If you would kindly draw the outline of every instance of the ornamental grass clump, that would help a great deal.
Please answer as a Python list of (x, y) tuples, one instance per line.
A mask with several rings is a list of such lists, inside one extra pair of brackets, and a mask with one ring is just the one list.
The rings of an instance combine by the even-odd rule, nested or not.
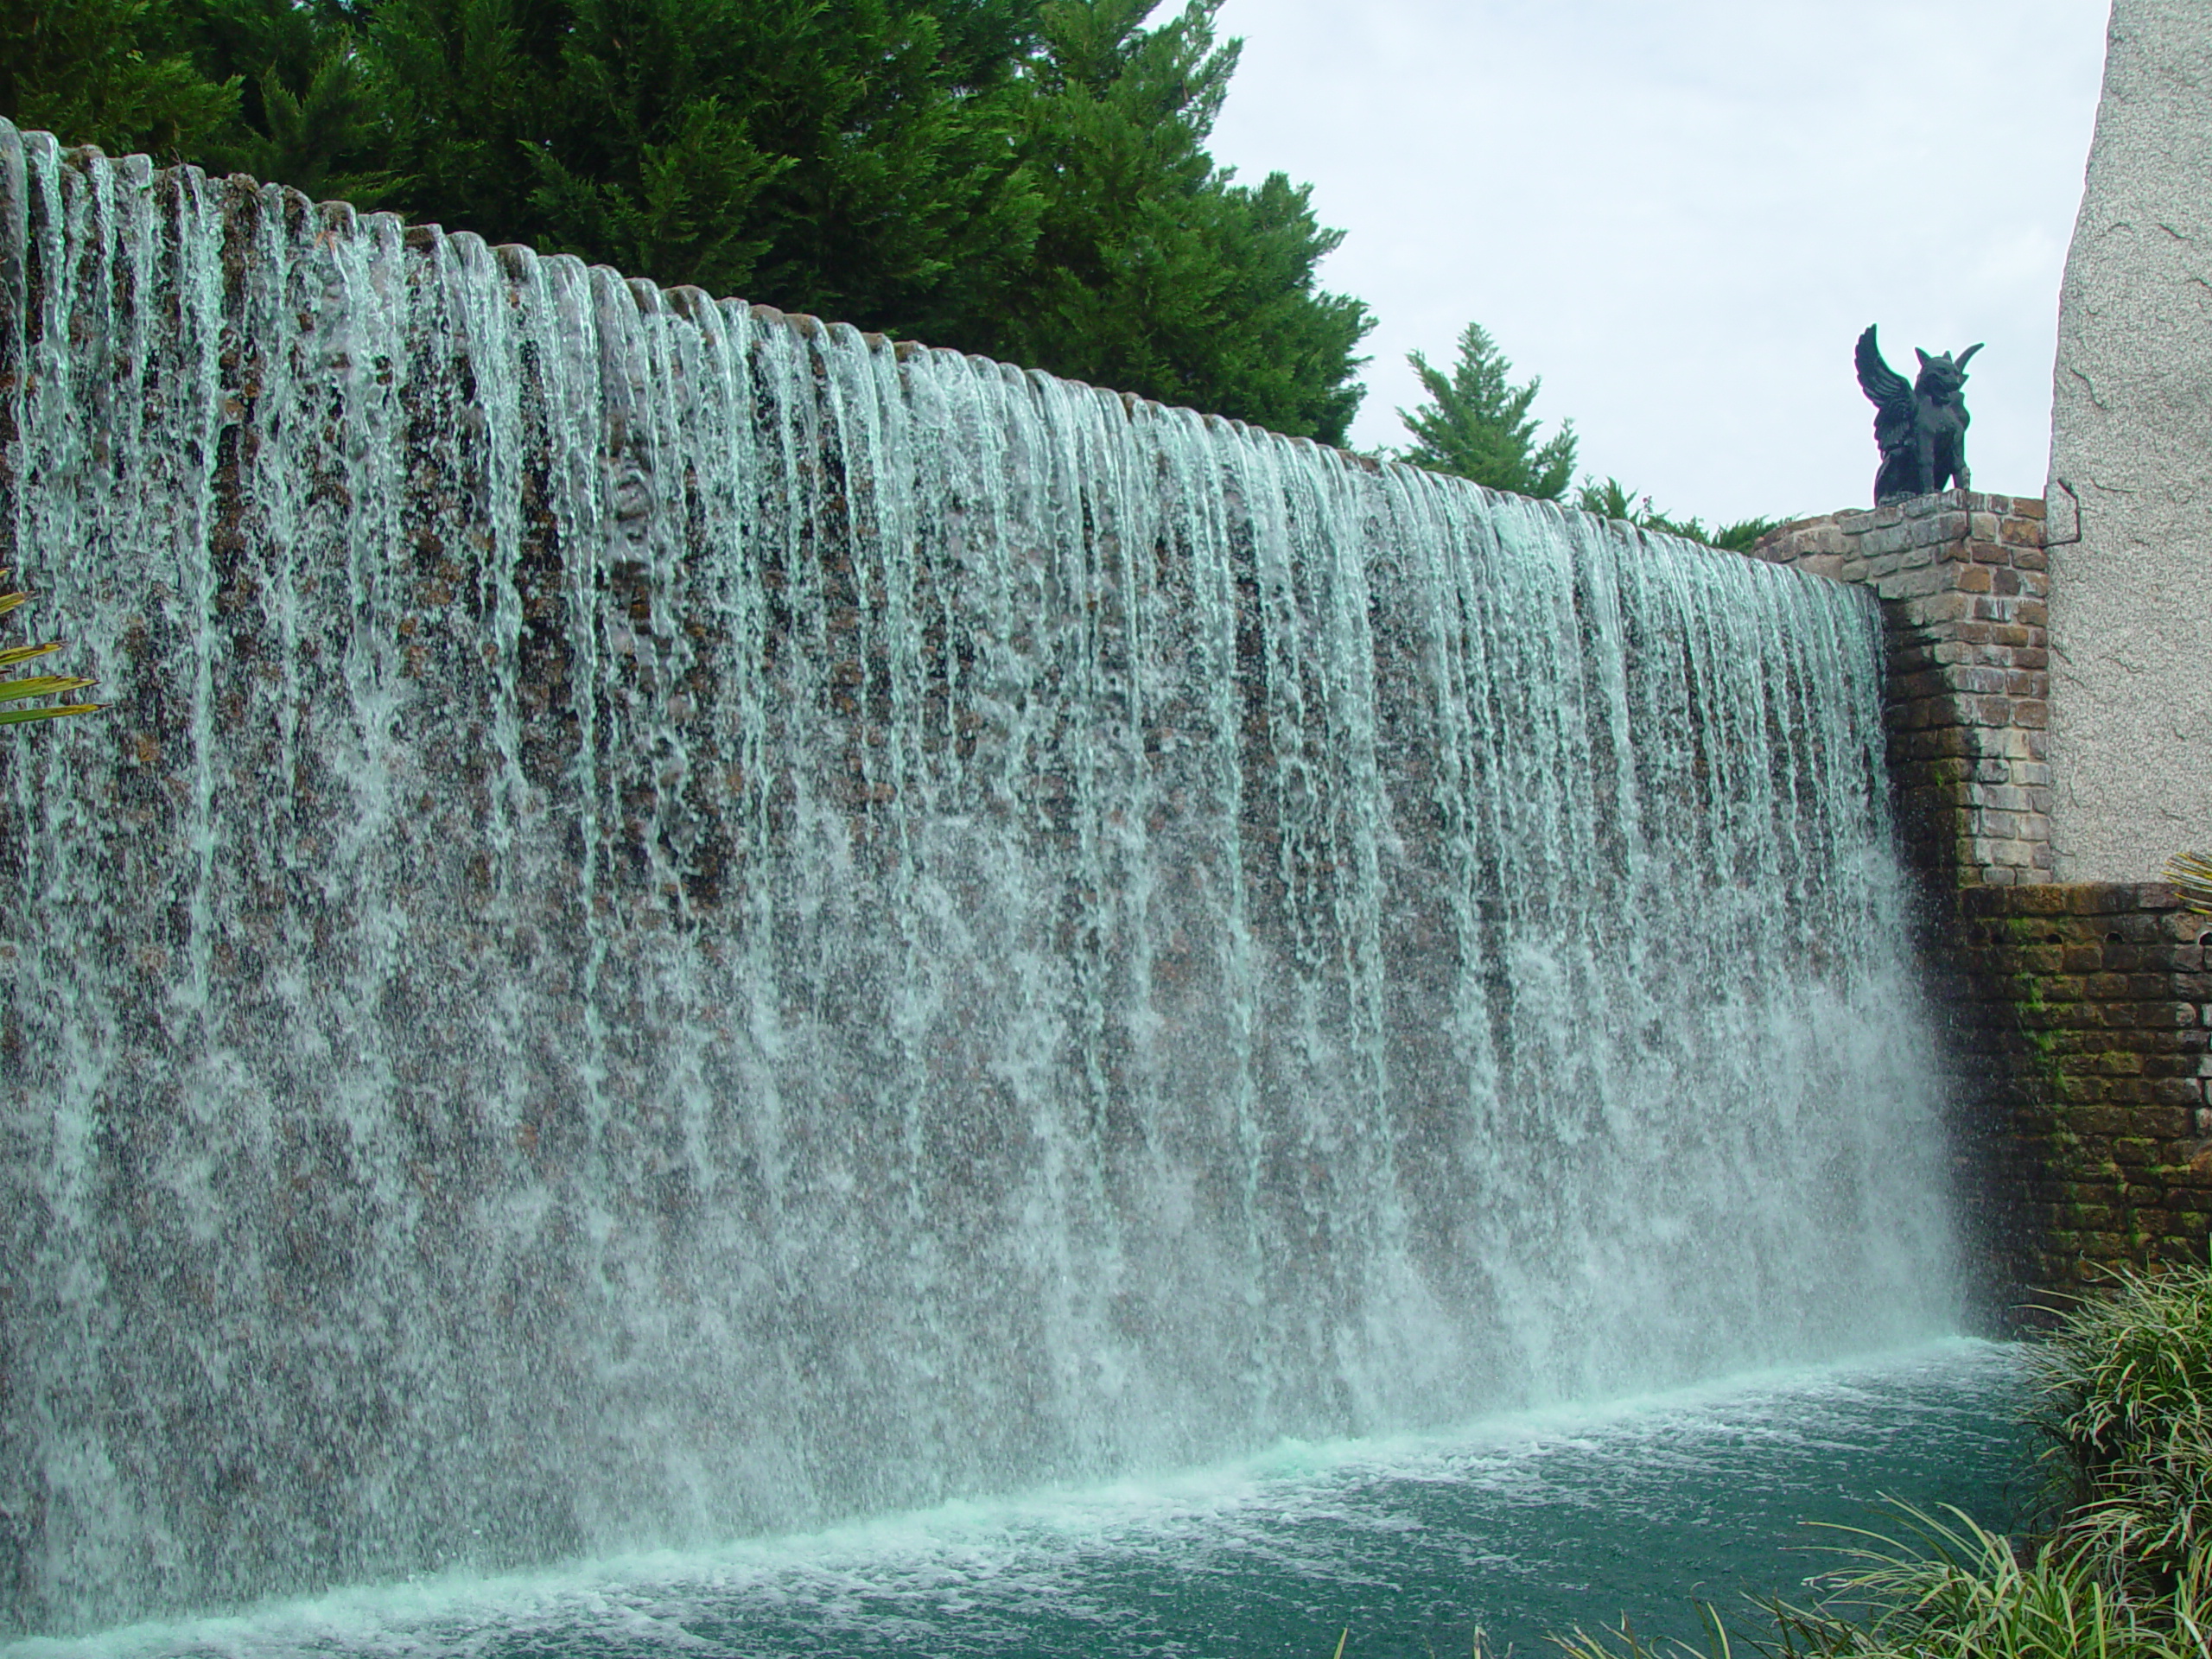
[(1674, 1642), (1648, 1643), (1624, 1630), (1553, 1638), (1569, 1659), (1732, 1659), (1737, 1650), (1789, 1659), (2203, 1659), (2212, 1616), (2201, 1570), (2169, 1598), (2144, 1600), (2113, 1590), (2082, 1553), (2053, 1539), (2027, 1553), (1955, 1510), (1939, 1517), (1900, 1503), (1898, 1535), (1853, 1529), (1860, 1543), (1842, 1552), (1853, 1565), (1814, 1580), (1822, 1598), (1812, 1609), (1772, 1604), (1773, 1635), (1736, 1643), (1709, 1607), (1701, 1607), (1707, 1637), (1696, 1648)]
[(2033, 1361), (2044, 1403), (2039, 1422), (2054, 1444), (2050, 1453), (2061, 1505), (2054, 1529), (2116, 1588), (2169, 1593), (2191, 1573), (2202, 1577), (2208, 1545), (2212, 1545), (2212, 1269), (2177, 1268), (2153, 1277), (2120, 1269), (2115, 1275), (2115, 1294), (2080, 1303)]
[[(2045, 1529), (2024, 1541), (1988, 1532), (1956, 1510), (1936, 1515), (1893, 1503), (1894, 1533), (1847, 1529), (1842, 1566), (1810, 1581), (1818, 1597), (1810, 1607), (1769, 1604), (1772, 1634), (1736, 1643), (1745, 1651), (1797, 1659), (2199, 1659), (2212, 1653), (2212, 1269), (2115, 1273), (2110, 1294), (2080, 1302), (2031, 1358), (2041, 1402), (2033, 1419), (2049, 1438), (2053, 1501)], [(1700, 1646), (1643, 1641), (1626, 1630), (1554, 1638), (1569, 1659), (1732, 1659), (1732, 1638), (1711, 1608), (1700, 1607), (1707, 1634)]]
[(2212, 912), (2212, 857), (2200, 853), (2185, 852), (2173, 855), (2164, 873), (2164, 879), (2174, 886), (2185, 907), (2201, 912)]

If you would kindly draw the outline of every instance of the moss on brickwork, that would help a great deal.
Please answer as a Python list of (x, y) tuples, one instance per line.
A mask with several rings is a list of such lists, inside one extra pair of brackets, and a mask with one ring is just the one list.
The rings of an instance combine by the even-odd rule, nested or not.
[(2212, 1220), (2212, 1155), (2205, 1155), (2202, 1006), (2212, 999), (2198, 929), (2164, 887), (2038, 885), (1962, 891), (1950, 929), (1936, 944), (1936, 966), (1954, 1009), (1955, 1062), (1961, 1103), (1987, 1153), (1981, 1198), (2016, 1292), (2072, 1288), (2095, 1266), (2202, 1259)]

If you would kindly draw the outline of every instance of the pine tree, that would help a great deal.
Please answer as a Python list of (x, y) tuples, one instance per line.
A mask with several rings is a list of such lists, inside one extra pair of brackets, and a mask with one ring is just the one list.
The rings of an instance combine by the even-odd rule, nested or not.
[(1145, 28), (1148, 0), (0, 0), (0, 112), (118, 149), (140, 147), (539, 249), (1039, 367), (1340, 442), (1359, 398), (1355, 349), (1371, 323), (1358, 301), (1318, 291), (1315, 268), (1339, 238), (1315, 224), (1306, 192), (1277, 174), (1250, 188), (1214, 165), (1205, 147), (1236, 58), (1236, 42), (1216, 47), (1211, 22), (1222, 0), (1196, 0), (1158, 29)]
[(860, 0), (834, 8), (773, 0), (388, 0), (376, 10), (367, 41), (391, 109), (390, 170), (409, 181), (393, 201), (409, 214), (614, 264), (630, 272), (904, 333), (924, 333), (946, 315), (945, 292), (960, 278), (989, 286), (1031, 246), (1039, 205), (1015, 147), (1014, 71), (1037, 0)]
[(1086, 381), (1230, 415), (1289, 433), (1341, 443), (1361, 396), (1355, 349), (1373, 322), (1360, 301), (1316, 290), (1316, 265), (1342, 238), (1314, 222), (1307, 193), (1278, 173), (1250, 188), (1214, 165), (1205, 147), (1236, 64), (1239, 43), (1215, 44), (1211, 21), (1222, 0), (1192, 0), (1179, 15), (1154, 29), (1142, 27), (1153, 0), (1054, 0), (1042, 10), (1043, 49), (1032, 68), (1025, 156), (1044, 189), (1045, 207), (1033, 259), (997, 308), (972, 315), (964, 343)]
[(236, 118), (240, 90), (233, 82), (210, 79), (195, 66), (187, 48), (190, 27), (165, 0), (0, 0), (0, 115), (20, 127), (53, 131), (69, 143), (93, 143), (117, 154), (142, 149), (166, 160), (196, 155), (212, 137), (227, 130)]
[(1571, 420), (1540, 445), (1535, 441), (1538, 423), (1528, 413), (1542, 384), (1538, 377), (1516, 388), (1509, 382), (1511, 365), (1480, 324), (1469, 323), (1458, 340), (1459, 360), (1448, 378), (1416, 351), (1408, 358), (1431, 399), (1413, 412), (1399, 410), (1400, 418), (1416, 441), (1399, 458), (1436, 471), (1465, 476), (1494, 489), (1548, 499), (1560, 499), (1573, 474), (1577, 444)]
[(1707, 544), (1722, 550), (1748, 552), (1766, 534), (1788, 520), (1778, 517), (1759, 516), (1719, 524), (1708, 531), (1700, 518), (1676, 518), (1657, 509), (1650, 494), (1638, 497), (1616, 477), (1609, 476), (1601, 482), (1586, 477), (1578, 489), (1575, 505), (1584, 512)]
[(240, 89), (236, 119), (203, 141), (192, 158), (217, 171), (235, 171), (283, 182), (321, 199), (341, 198), (378, 206), (395, 181), (379, 163), (385, 132), (381, 90), (361, 49), (356, 9), (343, 0), (177, 0), (198, 67), (207, 78)]

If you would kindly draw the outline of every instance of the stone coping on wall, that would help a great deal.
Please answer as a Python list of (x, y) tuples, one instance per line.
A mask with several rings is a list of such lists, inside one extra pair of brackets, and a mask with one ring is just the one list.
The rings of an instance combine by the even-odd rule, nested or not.
[(2049, 689), (2048, 590), (2043, 499), (1956, 489), (1875, 508), (1840, 512), (1780, 526), (1757, 544), (1755, 557), (1872, 588), (1881, 604), (1888, 642), (1887, 753), (1907, 860), (1923, 878), (1942, 887), (2026, 885), (2050, 880), (2050, 775), (2046, 743)]

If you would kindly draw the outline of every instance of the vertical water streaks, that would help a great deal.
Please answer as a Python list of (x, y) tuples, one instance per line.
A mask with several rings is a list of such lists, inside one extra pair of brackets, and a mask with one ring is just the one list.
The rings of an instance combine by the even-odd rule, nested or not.
[(0, 126), (0, 538), (117, 708), (0, 747), (0, 1058), (7, 1077), (0, 1537), (12, 1622), (60, 1629), (351, 1579), (710, 1535), (1630, 1388), (1874, 1345), (1943, 1325), (1952, 1297), (1937, 1130), (1901, 935), (1879, 773), (1876, 621), (1863, 598), (1787, 572), (1181, 411), (196, 173), (107, 160)]

